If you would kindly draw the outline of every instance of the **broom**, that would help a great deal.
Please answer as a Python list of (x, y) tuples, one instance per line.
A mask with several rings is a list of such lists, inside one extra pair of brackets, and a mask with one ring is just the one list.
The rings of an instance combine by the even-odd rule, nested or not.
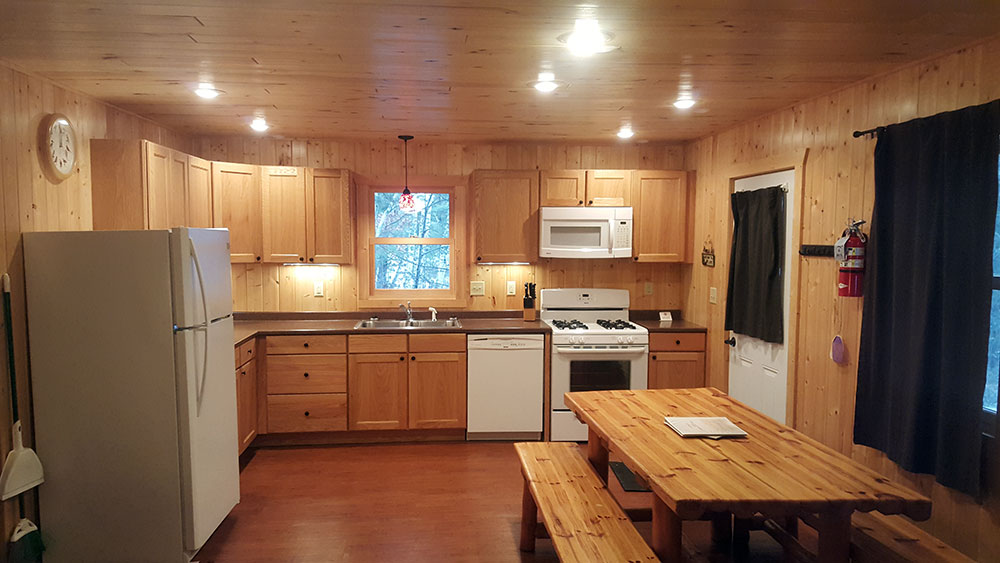
[(6, 334), (11, 397), (13, 448), (5, 460), (0, 478), (0, 497), (3, 501), (17, 494), (20, 520), (14, 530), (9, 543), (8, 563), (21, 563), (40, 562), (44, 548), (38, 527), (25, 517), (24, 499), (22, 493), (38, 485), (44, 481), (42, 466), (34, 451), (23, 446), (18, 409), (12, 326), (10, 282), (8, 274), (4, 273), (2, 277), (3, 293), (3, 318)]

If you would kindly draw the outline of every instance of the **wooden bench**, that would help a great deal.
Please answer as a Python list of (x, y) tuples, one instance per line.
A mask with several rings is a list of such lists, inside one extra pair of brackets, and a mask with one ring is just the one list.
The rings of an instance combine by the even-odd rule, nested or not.
[(956, 562), (966, 563), (974, 561), (948, 545), (900, 516), (889, 516), (878, 513), (858, 513), (852, 516), (851, 554), (853, 561), (864, 563), (927, 562), (933, 563)]
[(525, 482), (523, 498), (520, 547), (521, 551), (533, 551), (535, 546), (535, 532), (539, 511), (560, 561), (567, 562), (659, 561), (598, 476), (577, 445), (573, 443), (530, 442), (514, 444), (519, 457)]

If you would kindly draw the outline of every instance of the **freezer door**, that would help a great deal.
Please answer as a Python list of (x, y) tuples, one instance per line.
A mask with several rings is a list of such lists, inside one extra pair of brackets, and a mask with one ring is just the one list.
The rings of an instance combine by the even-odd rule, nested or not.
[(239, 500), (238, 440), (236, 402), (236, 386), (232, 362), (233, 326), (231, 318), (224, 318), (203, 329), (182, 330), (175, 333), (175, 352), (177, 369), (179, 440), (181, 452), (181, 492), (185, 550), (195, 550), (201, 547)]
[(205, 321), (202, 288), (207, 306), (208, 320), (219, 319), (232, 313), (231, 273), (229, 249), (229, 232), (225, 229), (174, 228), (170, 232), (170, 242), (175, 325), (182, 328), (196, 326)]

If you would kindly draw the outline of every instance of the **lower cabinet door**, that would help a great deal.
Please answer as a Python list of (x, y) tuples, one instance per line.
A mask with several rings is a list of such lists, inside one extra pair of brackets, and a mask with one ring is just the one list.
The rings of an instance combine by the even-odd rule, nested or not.
[(349, 419), (349, 430), (383, 430), (407, 428), (407, 356), (405, 352), (392, 354), (350, 354), (348, 371)]
[(339, 431), (347, 430), (347, 396), (343, 393), (323, 394), (269, 395), (267, 399), (268, 433)]
[(466, 373), (466, 353), (418, 353), (410, 355), (408, 383), (409, 411), (408, 421), (410, 429), (429, 428), (465, 428), (467, 408)]
[(650, 352), (648, 372), (648, 385), (649, 389), (664, 388), (689, 388), (705, 386), (705, 352)]
[(237, 425), (239, 433), (239, 452), (242, 453), (247, 448), (257, 435), (257, 378), (255, 362), (250, 361), (237, 370)]

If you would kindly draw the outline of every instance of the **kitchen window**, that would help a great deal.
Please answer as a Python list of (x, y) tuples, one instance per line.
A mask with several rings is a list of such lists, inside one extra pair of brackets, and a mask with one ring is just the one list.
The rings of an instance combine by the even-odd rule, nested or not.
[[(998, 204), (998, 214), (995, 226), (993, 250), (993, 266), (991, 316), (991, 321), (989, 341), (989, 353), (983, 403), (984, 418), (987, 433), (992, 434), (996, 427), (996, 419), (998, 404), (998, 387), (1000, 387), (1000, 204)], [(998, 162), (998, 184), (1000, 184), (1000, 162)]]
[(463, 273), (459, 267), (464, 216), (461, 187), (411, 187), (414, 198), (414, 209), (406, 210), (400, 208), (400, 187), (374, 186), (363, 188), (361, 217), (362, 223), (360, 256), (359, 305), (369, 307), (391, 307), (403, 301), (413, 301), (414, 306), (465, 305), (460, 290)]

